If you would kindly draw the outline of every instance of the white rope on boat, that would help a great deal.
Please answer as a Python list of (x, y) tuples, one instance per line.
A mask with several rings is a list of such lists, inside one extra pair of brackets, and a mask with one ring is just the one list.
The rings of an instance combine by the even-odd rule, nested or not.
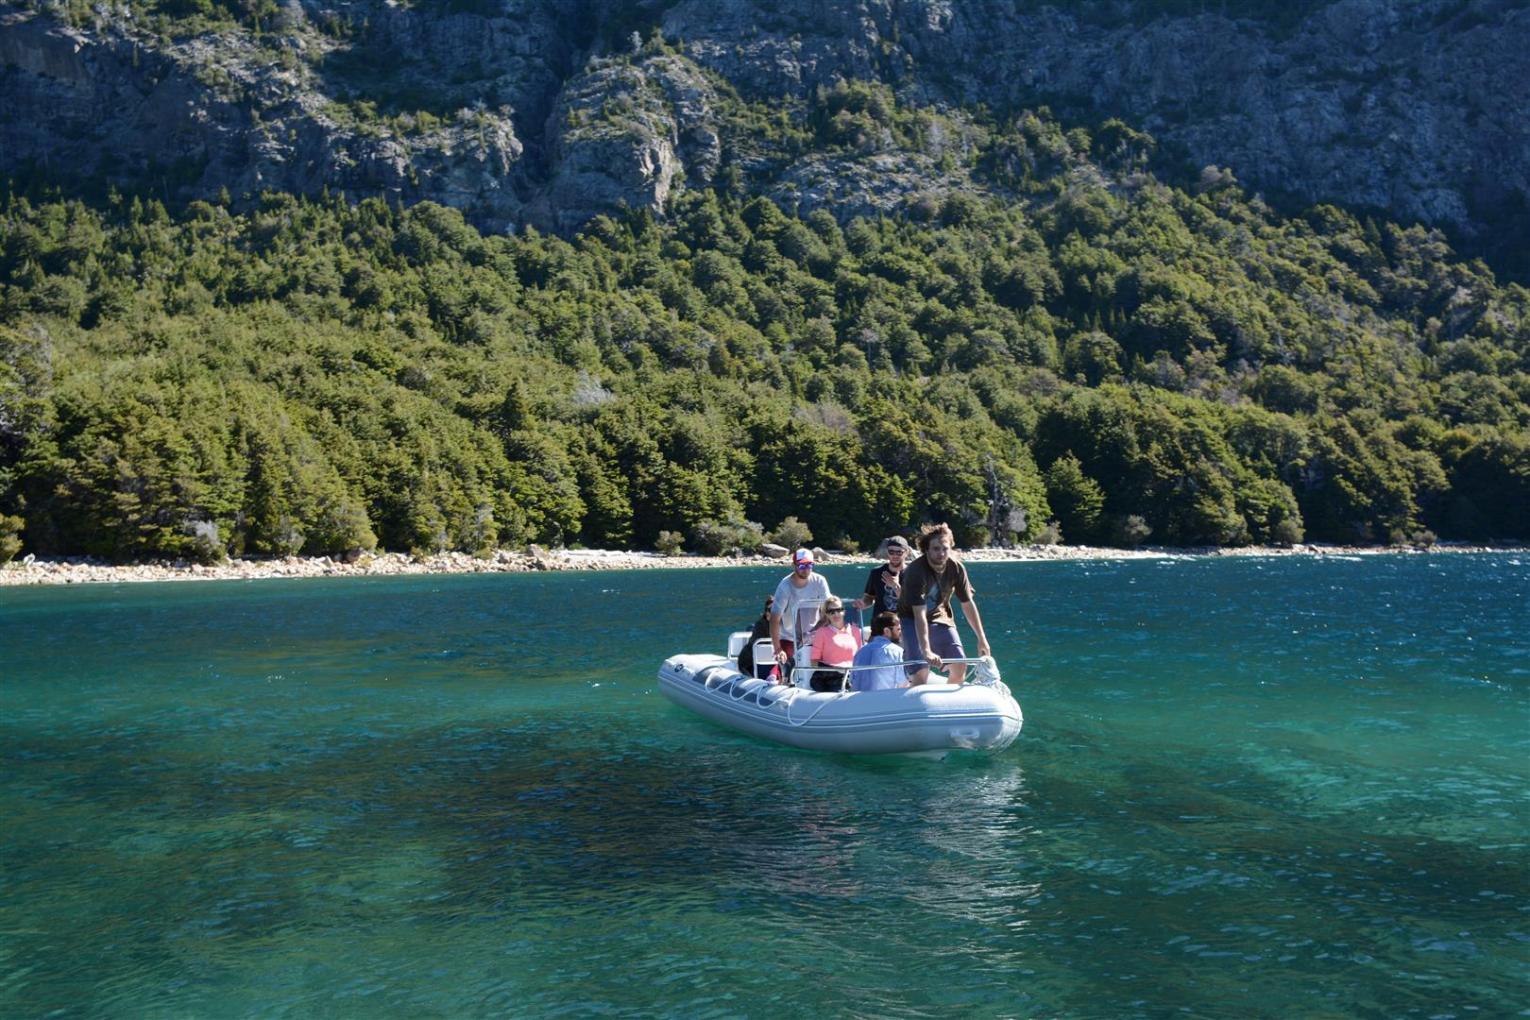
[(832, 697), (818, 705), (808, 717), (798, 722), (794, 722), (791, 717), (792, 702), (788, 702), (786, 708), (786, 720), (789, 725), (795, 727), (800, 727), (807, 724), (832, 703), (845, 697), (849, 692), (842, 691), (835, 693)]
[[(789, 685), (774, 685), (769, 684), (759, 689), (759, 703), (762, 708), (770, 708), (787, 699), (789, 692), (795, 689)], [(767, 693), (773, 694), (768, 704), (764, 700)], [(781, 688), (780, 693), (776, 693), (777, 687)], [(788, 701), (788, 714), (790, 703)]]
[(973, 677), (969, 682), (977, 685), (992, 687), (1007, 697), (1012, 697), (1012, 693), (1001, 677), (999, 669), (992, 655), (980, 657), (974, 660), (965, 660), (974, 663)]

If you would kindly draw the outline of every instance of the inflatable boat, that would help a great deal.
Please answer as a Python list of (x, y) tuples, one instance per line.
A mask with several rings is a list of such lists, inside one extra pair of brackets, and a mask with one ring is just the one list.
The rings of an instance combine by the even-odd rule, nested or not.
[[(851, 754), (939, 754), (961, 749), (995, 752), (1006, 748), (1018, 737), (1023, 720), (1019, 704), (1000, 678), (991, 658), (972, 661), (971, 679), (962, 684), (934, 683), (890, 690), (821, 692), (743, 674), (736, 663), (746, 633), (731, 636), (728, 655), (682, 654), (666, 659), (658, 674), (660, 690), (666, 697), (706, 718), (751, 735), (806, 749)], [(763, 662), (770, 662), (769, 643), (763, 642)], [(798, 668), (798, 675), (812, 671)]]

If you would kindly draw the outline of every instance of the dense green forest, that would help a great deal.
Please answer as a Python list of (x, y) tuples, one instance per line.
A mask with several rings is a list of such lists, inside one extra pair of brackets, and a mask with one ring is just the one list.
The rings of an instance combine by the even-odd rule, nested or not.
[[(798, 517), (821, 544), (854, 547), (927, 520), (949, 520), (963, 544), (1041, 541), (1179, 545), (1530, 538), (1530, 293), (1454, 256), (1436, 232), (1359, 219), (1331, 206), (1284, 218), (1216, 172), (1182, 190), (1137, 173), (1129, 187), (1075, 173), (1028, 205), (958, 194), (911, 204), (902, 215), (840, 223), (823, 210), (799, 219), (735, 187), (681, 192), (663, 217), (596, 218), (578, 237), (481, 235), (455, 209), (267, 194), (251, 207), (200, 201), (172, 213), (152, 199), (116, 196), (100, 202), (9, 195), (0, 235), (0, 550), (132, 559), (388, 549), (481, 551), (526, 542), (729, 550)], [(1021, 167), (1051, 146), (1130, 147), (1109, 131), (1070, 139), (1035, 117)], [(848, 100), (829, 118), (823, 130), (852, 130), (861, 111)]]

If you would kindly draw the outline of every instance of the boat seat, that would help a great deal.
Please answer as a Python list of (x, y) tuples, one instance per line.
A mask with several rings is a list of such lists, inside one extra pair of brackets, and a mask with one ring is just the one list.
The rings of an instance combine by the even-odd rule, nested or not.
[(749, 638), (750, 631), (735, 631), (728, 634), (727, 657), (736, 662)]
[(774, 664), (774, 655), (771, 640), (763, 637), (755, 642), (753, 651), (754, 677), (761, 679), (767, 677)]

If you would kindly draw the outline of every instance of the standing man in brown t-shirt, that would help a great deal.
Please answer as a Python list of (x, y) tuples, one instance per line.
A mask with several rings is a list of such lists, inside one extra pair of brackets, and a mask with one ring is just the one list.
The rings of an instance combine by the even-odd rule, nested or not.
[[(928, 663), (910, 674), (911, 686), (928, 682), (930, 667), (942, 669), (944, 658), (965, 658), (950, 606), (953, 593), (978, 640), (978, 655), (985, 656), (991, 654), (965, 566), (951, 555), (953, 536), (948, 524), (924, 526), (918, 540), (922, 554), (903, 573), (897, 613), (903, 621), (902, 642), (906, 658)], [(965, 663), (952, 663), (949, 674), (951, 683), (962, 683), (965, 673)]]

